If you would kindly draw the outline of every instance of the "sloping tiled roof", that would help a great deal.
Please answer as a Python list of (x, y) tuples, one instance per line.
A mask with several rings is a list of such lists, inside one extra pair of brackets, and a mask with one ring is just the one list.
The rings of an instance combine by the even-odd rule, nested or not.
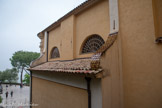
[(92, 59), (91, 58), (87, 58), (85, 59), (81, 59), (69, 61), (61, 61), (47, 62), (41, 65), (37, 66), (33, 68), (28, 69), (30, 70), (41, 71), (46, 71), (61, 72), (73, 73), (77, 73), (92, 74), (96, 74), (102, 71), (102, 69), (92, 70), (91, 67), (91, 63)]
[(106, 49), (107, 50), (112, 46), (116, 39), (118, 34), (118, 32), (112, 34), (110, 34), (107, 39), (107, 40), (103, 46), (90, 58), (79, 59), (68, 61), (59, 61), (47, 62), (43, 64), (37, 66), (29, 69), (29, 70), (34, 71), (34, 70), (37, 71), (47, 71), (58, 72), (75, 73), (93, 74), (96, 74), (102, 71), (102, 69), (100, 65), (100, 58), (105, 51), (106, 53)]

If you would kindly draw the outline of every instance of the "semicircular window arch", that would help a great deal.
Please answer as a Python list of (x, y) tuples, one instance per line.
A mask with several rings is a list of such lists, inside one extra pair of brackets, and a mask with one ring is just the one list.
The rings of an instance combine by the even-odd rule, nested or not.
[(51, 52), (51, 58), (59, 58), (60, 56), (60, 55), (59, 51), (57, 47), (54, 47)]
[(97, 51), (105, 42), (101, 36), (97, 35), (93, 35), (91, 36), (87, 39), (86, 40), (83, 44), (81, 51), (82, 54), (87, 53), (93, 53)]

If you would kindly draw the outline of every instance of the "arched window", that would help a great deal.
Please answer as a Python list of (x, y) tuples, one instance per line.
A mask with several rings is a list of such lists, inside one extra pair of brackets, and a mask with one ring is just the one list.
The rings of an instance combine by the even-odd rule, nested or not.
[(93, 35), (89, 37), (83, 44), (81, 52), (82, 54), (85, 53), (95, 52), (105, 43), (101, 36), (97, 35)]
[(51, 54), (51, 58), (59, 58), (60, 56), (59, 51), (57, 47), (54, 47), (52, 50)]

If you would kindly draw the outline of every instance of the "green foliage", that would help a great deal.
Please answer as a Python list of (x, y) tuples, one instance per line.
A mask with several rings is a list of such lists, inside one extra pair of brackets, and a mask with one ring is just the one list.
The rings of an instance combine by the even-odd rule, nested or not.
[(15, 67), (19, 69), (23, 67), (29, 67), (29, 66), (31, 62), (32, 61), (38, 58), (40, 54), (35, 52), (22, 51), (18, 51), (14, 53), (12, 57), (13, 58), (10, 58), (11, 63), (13, 67)]
[(25, 74), (24, 77), (23, 83), (28, 84), (29, 86), (30, 80), (30, 75), (29, 74)]
[(4, 82), (6, 79), (4, 76), (3, 72), (0, 71), (0, 81)]
[(6, 69), (5, 71), (1, 72), (0, 73), (0, 81), (5, 82), (5, 81), (12, 82), (16, 82), (18, 79), (18, 72), (16, 68), (11, 68), (13, 69)]
[(40, 55), (41, 54), (34, 52), (22, 51), (18, 51), (14, 53), (12, 57), (11, 59), (10, 57), (10, 59), (12, 66), (16, 68), (21, 71), (21, 78), (20, 76), (21, 80), (21, 85), (22, 83), (22, 77), (24, 69), (27, 73), (27, 70), (25, 69), (30, 67), (30, 63), (34, 60), (38, 58)]
[(2, 99), (3, 100), (1, 96), (0, 97), (0, 103), (2, 103)]

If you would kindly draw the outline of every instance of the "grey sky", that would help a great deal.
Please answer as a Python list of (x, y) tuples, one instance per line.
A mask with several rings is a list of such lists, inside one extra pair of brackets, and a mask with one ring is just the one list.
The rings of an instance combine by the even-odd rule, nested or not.
[(39, 52), (39, 43), (40, 41), (37, 36), (37, 33), (41, 31), (51, 24), (57, 20), (65, 14), (86, 0), (0, 0), (0, 40), (1, 38), (0, 45), (0, 71), (2, 71), (6, 69), (6, 68), (10, 68), (12, 67), (10, 64), (9, 58), (11, 58), (13, 53), (20, 50), (29, 51)]

